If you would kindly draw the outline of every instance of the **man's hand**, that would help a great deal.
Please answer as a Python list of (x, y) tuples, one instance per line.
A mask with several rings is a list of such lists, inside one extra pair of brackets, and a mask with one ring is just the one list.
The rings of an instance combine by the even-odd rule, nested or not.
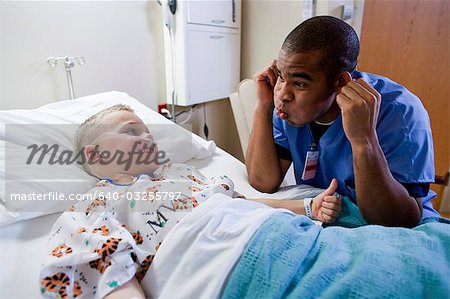
[(356, 81), (352, 80), (349, 73), (346, 73), (348, 82), (337, 96), (336, 100), (342, 112), (342, 120), (344, 131), (348, 139), (353, 146), (361, 144), (366, 144), (370, 141), (376, 140), (376, 127), (381, 101), (381, 97), (379, 93), (363, 79), (361, 78)]
[(337, 196), (333, 195), (338, 187), (338, 183), (336, 179), (333, 179), (328, 188), (323, 192), (314, 198), (312, 204), (312, 215), (314, 219), (321, 221), (325, 223), (331, 223), (335, 221), (341, 211), (341, 200)]
[(276, 60), (273, 60), (268, 66), (261, 71), (254, 75), (253, 79), (255, 84), (257, 96), (258, 100), (257, 105), (261, 105), (262, 107), (272, 111), (274, 107), (274, 88), (277, 80), (278, 74), (277, 76)]
[(257, 100), (253, 116), (253, 123), (245, 159), (249, 182), (257, 191), (272, 193), (277, 190), (282, 182), (291, 162), (283, 159), (279, 159), (276, 150), (276, 146), (274, 141), (273, 128), (274, 93), (274, 89), (277, 79), (277, 73), (276, 60), (274, 60), (263, 70), (254, 76), (254, 81), (256, 89)]

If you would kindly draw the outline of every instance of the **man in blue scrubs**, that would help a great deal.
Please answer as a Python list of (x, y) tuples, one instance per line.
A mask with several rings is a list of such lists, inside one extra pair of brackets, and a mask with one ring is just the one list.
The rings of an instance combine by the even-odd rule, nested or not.
[[(276, 60), (254, 77), (258, 100), (255, 108), (254, 121), (246, 158), (247, 171), (251, 185), (262, 192), (275, 192), (279, 187), (291, 163), (293, 163), (297, 185), (302, 183), (326, 189), (334, 178), (338, 179), (337, 193), (348, 197), (357, 204), (363, 216), (369, 224), (412, 227), (425, 217), (438, 216), (429, 200), (436, 195), (429, 188), (429, 183), (434, 181), (433, 142), (428, 114), (419, 99), (404, 87), (384, 77), (356, 71), (356, 67), (359, 50), (359, 40), (351, 26), (336, 18), (329, 16), (320, 16), (306, 20), (294, 29), (285, 40)], [(327, 206), (326, 201), (311, 204), (313, 217), (318, 205)], [(329, 209), (330, 216), (340, 212)]]

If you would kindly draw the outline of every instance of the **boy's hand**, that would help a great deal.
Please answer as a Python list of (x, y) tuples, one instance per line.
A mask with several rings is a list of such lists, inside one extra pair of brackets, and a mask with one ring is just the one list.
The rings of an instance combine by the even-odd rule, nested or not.
[(339, 197), (333, 195), (338, 187), (338, 183), (336, 179), (333, 179), (329, 187), (325, 191), (318, 195), (313, 199), (312, 206), (312, 215), (314, 219), (321, 221), (325, 223), (331, 223), (335, 221), (341, 211), (341, 201)]

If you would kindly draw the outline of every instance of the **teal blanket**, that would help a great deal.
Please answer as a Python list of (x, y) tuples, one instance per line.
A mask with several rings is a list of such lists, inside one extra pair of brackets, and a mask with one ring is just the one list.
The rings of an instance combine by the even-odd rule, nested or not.
[(222, 294), (222, 298), (378, 298), (450, 298), (450, 223), (442, 219), (431, 219), (413, 229), (389, 228), (373, 225), (356, 228), (331, 227), (325, 228), (313, 224), (311, 220), (303, 216), (295, 216), (284, 213), (277, 213), (264, 223), (250, 241), (230, 276)]

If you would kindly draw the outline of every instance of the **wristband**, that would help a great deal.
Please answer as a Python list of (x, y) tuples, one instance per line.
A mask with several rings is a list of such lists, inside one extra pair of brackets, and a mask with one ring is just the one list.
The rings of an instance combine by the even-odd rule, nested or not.
[(313, 198), (305, 198), (304, 200), (304, 204), (305, 212), (306, 216), (310, 218), (311, 220), (312, 218), (312, 204)]

